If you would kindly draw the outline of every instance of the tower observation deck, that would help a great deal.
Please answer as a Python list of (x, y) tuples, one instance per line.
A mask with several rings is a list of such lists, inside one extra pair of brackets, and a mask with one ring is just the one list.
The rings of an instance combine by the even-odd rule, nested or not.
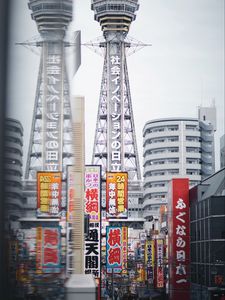
[(132, 107), (127, 67), (126, 56), (126, 47), (130, 46), (125, 40), (131, 23), (136, 17), (135, 13), (138, 9), (139, 5), (137, 0), (92, 0), (91, 8), (94, 12), (94, 19), (100, 23), (103, 33), (105, 41), (102, 45), (105, 49), (105, 54), (102, 79), (97, 120), (94, 145), (92, 163), (102, 165), (103, 177), (106, 171), (127, 171), (129, 176), (129, 180), (134, 181), (140, 181), (141, 178), (135, 131)]
[(67, 28), (72, 19), (72, 0), (29, 0), (28, 6), (32, 12), (31, 16), (37, 25), (41, 40), (37, 44), (42, 50), (37, 84), (33, 117), (26, 167), (25, 179), (36, 179), (36, 171), (63, 171), (63, 175), (67, 164), (71, 164), (72, 160), (72, 123), (70, 102), (69, 95), (69, 87), (65, 63), (65, 46), (64, 39)]

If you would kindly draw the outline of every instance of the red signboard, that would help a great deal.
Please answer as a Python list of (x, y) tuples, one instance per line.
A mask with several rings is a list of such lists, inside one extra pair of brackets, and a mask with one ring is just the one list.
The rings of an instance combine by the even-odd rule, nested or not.
[(190, 231), (189, 208), (189, 180), (185, 178), (186, 179), (174, 179), (170, 182), (169, 191), (169, 236), (169, 287), (170, 299), (177, 300), (189, 300), (190, 298), (189, 263), (190, 265)]
[(128, 216), (128, 173), (124, 172), (122, 173), (108, 172), (106, 175), (106, 217), (109, 218), (127, 218)]

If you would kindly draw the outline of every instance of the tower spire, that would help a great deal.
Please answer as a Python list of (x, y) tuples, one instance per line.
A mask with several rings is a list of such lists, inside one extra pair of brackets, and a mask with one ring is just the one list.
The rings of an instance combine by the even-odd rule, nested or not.
[(127, 171), (129, 175), (129, 180), (140, 180), (141, 178), (134, 123), (131, 99), (126, 57), (126, 51), (127, 44), (125, 41), (131, 23), (136, 17), (135, 13), (139, 7), (138, 0), (92, 0), (91, 8), (94, 12), (95, 19), (100, 23), (105, 41), (102, 45), (105, 50), (105, 54), (102, 79), (97, 120), (92, 161), (93, 164), (102, 164), (103, 176), (108, 171)]

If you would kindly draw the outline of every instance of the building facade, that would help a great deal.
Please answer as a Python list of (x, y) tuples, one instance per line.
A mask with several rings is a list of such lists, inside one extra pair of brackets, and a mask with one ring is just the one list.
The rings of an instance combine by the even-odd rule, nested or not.
[(225, 167), (223, 169), (204, 180), (199, 184), (190, 190), (190, 210), (191, 262), (191, 273), (192, 295), (192, 299), (223, 299), (219, 297), (225, 296), (225, 180)]
[(24, 200), (22, 194), (22, 179), (23, 143), (23, 127), (19, 121), (11, 118), (7, 118), (5, 122), (4, 143), (4, 176), (5, 192), (6, 210), (6, 215), (8, 220), (7, 224), (11, 227), (16, 224), (18, 219), (22, 216), (23, 212), (23, 208)]
[(144, 127), (143, 134), (144, 139), (143, 142), (144, 171), (143, 172), (144, 178), (143, 189), (144, 187), (143, 208), (143, 215), (147, 221), (152, 221), (152, 217), (158, 219), (160, 206), (167, 204), (168, 182), (173, 178), (189, 178), (191, 187), (195, 185), (215, 171), (214, 154), (214, 135), (213, 124), (193, 118), (168, 118), (166, 119), (159, 119), (147, 122)]

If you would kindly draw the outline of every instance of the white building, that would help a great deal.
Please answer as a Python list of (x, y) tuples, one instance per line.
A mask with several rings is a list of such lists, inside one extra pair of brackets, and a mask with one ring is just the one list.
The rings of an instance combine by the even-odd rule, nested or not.
[(202, 121), (194, 118), (172, 118), (152, 120), (146, 123), (143, 130), (143, 152), (144, 160), (143, 165), (144, 169), (143, 173), (144, 177), (143, 189), (144, 187), (143, 208), (143, 217), (148, 221), (152, 221), (152, 217), (157, 220), (159, 216), (159, 210), (161, 205), (167, 205), (167, 200), (168, 182), (173, 178), (189, 178), (191, 187), (197, 184), (202, 180), (215, 172), (214, 137), (214, 128), (211, 121), (207, 121), (207, 114)]

